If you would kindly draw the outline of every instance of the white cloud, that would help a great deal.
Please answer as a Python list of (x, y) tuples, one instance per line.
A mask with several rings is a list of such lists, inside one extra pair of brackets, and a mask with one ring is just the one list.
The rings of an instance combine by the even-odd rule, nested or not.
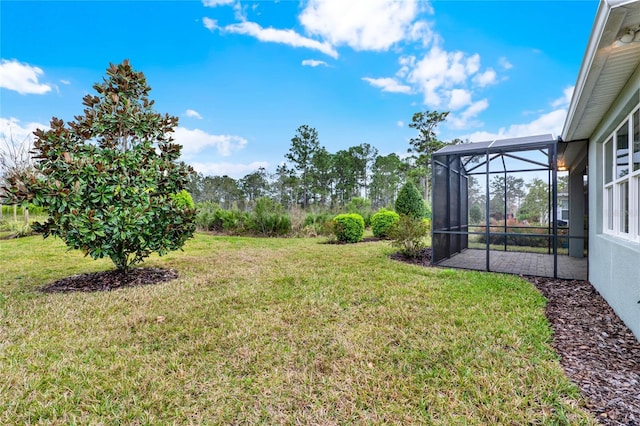
[(424, 48), (436, 40), (439, 40), (439, 36), (433, 32), (429, 24), (425, 21), (416, 21), (411, 27), (408, 35), (410, 40), (415, 41), (420, 41)]
[(252, 36), (261, 41), (266, 42), (271, 42), (285, 44), (294, 47), (303, 47), (319, 51), (334, 58), (338, 58), (338, 53), (330, 43), (317, 41), (303, 36), (292, 30), (286, 30), (271, 28), (262, 28), (259, 24), (252, 22), (242, 22), (219, 28), (224, 32), (240, 34)]
[(488, 108), (489, 104), (488, 99), (482, 99), (482, 100), (471, 103), (468, 108), (461, 113), (462, 114), (450, 115), (447, 119), (447, 123), (449, 123), (452, 127), (460, 129), (467, 128), (471, 126), (478, 126), (482, 124), (475, 121), (475, 118), (482, 112)]
[(175, 142), (184, 146), (182, 152), (186, 159), (191, 157), (208, 147), (215, 147), (220, 155), (225, 156), (229, 156), (234, 151), (242, 150), (247, 145), (247, 140), (243, 137), (232, 135), (213, 135), (199, 129), (188, 129), (184, 127), (177, 127), (173, 135)]
[(12, 117), (7, 119), (0, 117), (0, 139), (4, 138), (8, 141), (12, 141), (18, 143), (22, 143), (28, 140), (32, 140), (36, 137), (32, 133), (38, 129), (48, 130), (50, 126), (41, 123), (33, 122), (21, 124), (20, 120)]
[(38, 80), (44, 73), (42, 69), (25, 63), (21, 63), (16, 60), (2, 60), (0, 63), (0, 87), (15, 91), (21, 94), (44, 94), (52, 90), (51, 85), (40, 83)]
[(60, 80), (59, 80), (61, 84), (68, 85), (69, 85), (72, 83), (68, 80), (62, 79)]
[(227, 5), (231, 4), (235, 1), (233, 0), (203, 0), (202, 2), (204, 6), (209, 7), (215, 7), (223, 5)]
[(396, 123), (398, 127), (404, 127), (404, 123), (405, 124), (403, 121), (399, 120), (400, 121), (396, 121), (398, 122)]
[(204, 118), (198, 113), (198, 112), (192, 109), (187, 109), (184, 114), (188, 117), (200, 119)]
[(302, 65), (305, 66), (317, 67), (322, 65), (323, 66), (328, 66), (328, 65), (325, 61), (309, 59), (307, 59), (302, 61)]
[(490, 68), (485, 71), (481, 73), (477, 74), (473, 78), (473, 82), (479, 86), (484, 87), (496, 83), (497, 79), (497, 73), (492, 69)]
[(308, 33), (322, 37), (333, 45), (347, 45), (356, 50), (365, 50), (384, 51), (389, 49), (392, 45), (409, 37), (427, 37), (426, 24), (420, 24), (416, 27), (413, 22), (420, 10), (418, 1), (414, 0), (395, 1), (379, 0), (310, 0), (300, 15), (299, 20)]
[(403, 93), (407, 94), (411, 93), (411, 87), (406, 85), (401, 84), (396, 80), (392, 78), (375, 78), (363, 77), (362, 80), (366, 81), (371, 85), (378, 88), (382, 88), (382, 91), (396, 93)]
[(204, 17), (202, 20), (204, 26), (211, 31), (215, 30), (217, 27), (218, 29), (217, 20), (211, 19), (207, 17)]
[(506, 70), (513, 68), (513, 65), (508, 61), (506, 57), (501, 57), (498, 62), (501, 67)]
[(568, 86), (570, 87), (566, 87), (563, 91), (563, 96), (559, 98), (552, 102), (552, 107), (557, 108), (565, 108), (569, 106), (571, 99), (572, 98), (575, 86)]
[(269, 163), (265, 162), (253, 162), (248, 164), (234, 163), (213, 163), (192, 162), (188, 163), (198, 172), (202, 173), (204, 176), (209, 175), (222, 176), (227, 175), (236, 179), (242, 178), (248, 174), (254, 172), (262, 167), (266, 169), (269, 167)]
[(480, 64), (480, 57), (476, 54), (467, 57), (462, 51), (448, 52), (435, 45), (422, 59), (418, 60), (413, 56), (404, 57), (400, 58), (401, 69), (398, 73), (407, 74), (407, 81), (415, 85), (424, 96), (424, 104), (433, 107), (441, 106), (442, 98), (447, 98), (447, 90), (459, 86), (464, 85), (469, 77), (478, 71)]
[(452, 110), (457, 110), (472, 103), (472, 99), (471, 92), (465, 89), (453, 89), (450, 93), (450, 98), (448, 108)]
[(515, 124), (501, 128), (496, 132), (490, 132), (484, 131), (472, 133), (461, 138), (468, 139), (473, 142), (518, 137), (529, 136), (543, 134), (551, 134), (556, 135), (560, 134), (566, 117), (567, 109), (558, 109), (541, 115), (533, 121), (527, 123)]

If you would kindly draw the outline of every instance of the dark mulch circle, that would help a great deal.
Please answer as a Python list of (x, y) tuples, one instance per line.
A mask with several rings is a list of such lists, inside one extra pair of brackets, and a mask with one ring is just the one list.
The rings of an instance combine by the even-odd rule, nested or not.
[[(523, 276), (537, 287), (547, 300), (546, 315), (554, 330), (553, 347), (560, 357), (561, 364), (567, 375), (581, 390), (587, 401), (586, 408), (593, 413), (601, 424), (620, 426), (640, 426), (640, 343), (607, 303), (588, 281), (554, 279), (550, 278)], [(409, 259), (397, 253), (391, 256), (393, 259), (423, 266), (430, 266), (431, 249), (425, 249), (417, 259)]]
[(399, 252), (394, 253), (390, 255), (392, 259), (403, 262), (421, 266), (430, 267), (431, 265), (431, 248), (425, 248), (420, 251), (419, 256), (413, 257), (409, 257), (404, 255)]
[(86, 292), (109, 291), (121, 288), (155, 284), (172, 280), (178, 277), (178, 273), (174, 269), (150, 268), (132, 268), (125, 274), (115, 270), (111, 270), (102, 272), (90, 273), (76, 275), (61, 279), (46, 286), (41, 289), (42, 292), (49, 293)]

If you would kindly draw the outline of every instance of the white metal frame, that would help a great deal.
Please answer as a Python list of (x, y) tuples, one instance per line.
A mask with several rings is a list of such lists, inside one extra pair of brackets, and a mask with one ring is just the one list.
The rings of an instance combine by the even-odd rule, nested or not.
[[(603, 232), (629, 241), (640, 242), (640, 167), (634, 171), (634, 158), (640, 157), (640, 152), (634, 152), (634, 145), (639, 142), (635, 138), (639, 137), (636, 133), (640, 134), (640, 105), (621, 121), (602, 146), (603, 154), (603, 180), (602, 184), (603, 192)], [(618, 149), (618, 132), (627, 125), (628, 137), (628, 147), (626, 155), (628, 170), (627, 174), (618, 177), (617, 164), (619, 153), (623, 150)], [(610, 146), (612, 150), (611, 163), (607, 165), (607, 150)], [(612, 175), (611, 181), (607, 182), (607, 166), (611, 167)], [(626, 185), (626, 194), (620, 189)], [(627, 202), (625, 214), (624, 204), (625, 200)], [(628, 222), (628, 228), (624, 225)]]

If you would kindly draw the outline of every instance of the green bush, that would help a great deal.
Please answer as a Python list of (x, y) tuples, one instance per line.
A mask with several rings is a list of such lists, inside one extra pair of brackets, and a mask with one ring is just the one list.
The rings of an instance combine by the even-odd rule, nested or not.
[(365, 228), (369, 228), (371, 224), (371, 220), (373, 213), (371, 207), (371, 200), (361, 197), (354, 197), (346, 204), (345, 209), (346, 213), (355, 213), (360, 215), (363, 219), (365, 224)]
[(284, 212), (284, 208), (273, 200), (267, 197), (263, 197), (257, 200), (249, 225), (249, 230), (256, 235), (265, 236), (280, 236), (285, 235), (291, 232), (291, 221), (288, 215)]
[(308, 213), (305, 218), (303, 225), (303, 229), (307, 229), (306, 234), (326, 235), (327, 233), (332, 234), (332, 232), (327, 232), (327, 223), (331, 221), (334, 215), (329, 212), (320, 212), (316, 213)]
[(399, 221), (400, 217), (396, 212), (382, 209), (372, 216), (371, 221), (371, 228), (375, 237), (382, 238), (388, 238), (388, 233), (393, 226), (395, 224)]
[(248, 213), (235, 209), (230, 210), (220, 209), (215, 212), (210, 223), (210, 230), (236, 235), (243, 234), (245, 231), (250, 218)]
[(240, 211), (236, 209), (232, 210), (226, 210), (221, 208), (218, 204), (210, 202), (204, 202), (197, 205), (198, 211), (195, 222), (198, 228), (207, 231), (211, 231), (236, 235), (245, 233), (250, 221), (250, 214)]
[(26, 225), (21, 221), (15, 222), (13, 220), (9, 221), (0, 221), (0, 232), (6, 232), (5, 238), (20, 238), (30, 236), (34, 233), (30, 225)]
[(38, 207), (48, 208), (49, 215), (45, 223), (33, 223), (34, 231), (42, 233), (44, 238), (51, 236), (58, 237), (71, 249), (78, 249), (95, 259), (109, 257), (120, 272), (124, 272), (154, 253), (161, 255), (182, 248), (195, 230), (195, 209), (180, 207), (171, 197), (186, 187), (192, 168), (180, 160), (182, 146), (173, 142), (170, 135), (178, 124), (178, 118), (155, 112), (148, 96), (150, 89), (143, 73), (135, 71), (126, 60), (117, 65), (111, 64), (103, 81), (94, 85), (95, 95), (88, 94), (83, 98), (84, 114), (67, 123), (55, 117), (51, 119), (49, 130), (36, 129), (32, 152), (37, 161), (38, 179), (18, 183), (16, 176), (9, 176), (7, 198), (19, 202), (29, 201)]
[(176, 193), (171, 196), (172, 199), (178, 208), (194, 209), (195, 207), (192, 197), (189, 192), (184, 189)]
[(399, 193), (395, 203), (395, 211), (401, 215), (406, 215), (415, 218), (423, 218), (426, 214), (426, 207), (424, 201), (420, 192), (412, 181), (408, 181), (402, 188)]
[(346, 214), (341, 214), (334, 217), (333, 221), (334, 227), (333, 225), (335, 236), (339, 242), (354, 243), (361, 241), (364, 235), (364, 220), (361, 215), (354, 213), (348, 213)]
[(390, 230), (389, 235), (393, 240), (392, 245), (398, 248), (404, 256), (414, 258), (419, 256), (421, 251), (426, 247), (424, 240), (428, 233), (428, 228), (426, 222), (422, 219), (413, 217), (406, 215), (401, 215), (399, 220)]
[[(539, 228), (533, 227), (529, 228), (523, 227), (512, 227), (508, 226), (506, 230), (507, 233), (522, 234), (539, 234), (539, 237), (526, 235), (512, 235), (508, 236), (491, 234), (490, 239), (490, 244), (495, 245), (505, 245), (505, 241), (508, 246), (531, 247), (548, 247), (552, 241), (548, 235), (549, 233), (548, 229), (543, 227)], [(476, 235), (476, 241), (483, 244), (487, 243), (485, 233)], [(505, 232), (505, 228), (496, 226), (491, 228), (491, 232)]]

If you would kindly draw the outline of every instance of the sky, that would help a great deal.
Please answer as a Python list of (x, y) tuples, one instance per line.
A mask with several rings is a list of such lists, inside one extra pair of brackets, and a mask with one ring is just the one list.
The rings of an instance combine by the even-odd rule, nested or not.
[(324, 0), (278, 1), (208, 0), (200, 1), (0, 1), (0, 137), (24, 140), (35, 128), (47, 128), (52, 116), (68, 121), (83, 113), (82, 99), (105, 76), (108, 65), (129, 59), (134, 69), (145, 73), (157, 111), (180, 117), (173, 137), (183, 146), (182, 159), (204, 175), (228, 175), (238, 179), (264, 166), (271, 173), (283, 161), (298, 127), (306, 124), (318, 130), (320, 144), (331, 152), (368, 142), (383, 155), (394, 153), (404, 156), (416, 131), (408, 127), (414, 113), (422, 111), (450, 111), (448, 119), (438, 127), (438, 138), (446, 142), (456, 138), (475, 141), (561, 132), (598, 5), (598, 1), (522, 1)]

